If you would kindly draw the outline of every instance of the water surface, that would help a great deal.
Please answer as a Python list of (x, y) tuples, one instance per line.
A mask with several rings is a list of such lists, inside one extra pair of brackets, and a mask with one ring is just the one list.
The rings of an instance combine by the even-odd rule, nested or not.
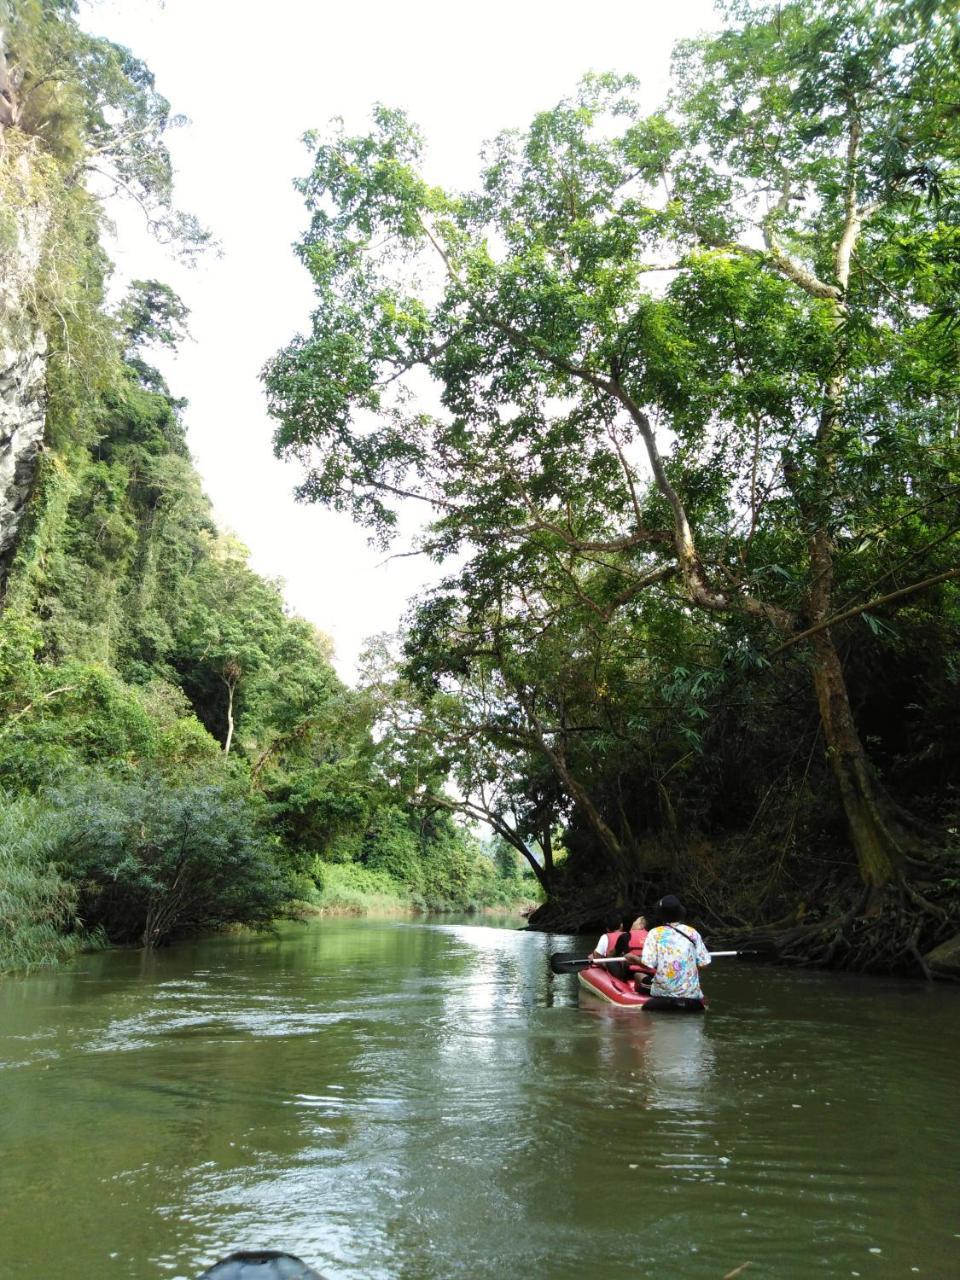
[(488, 926), (336, 921), (286, 927), (277, 938), (209, 940), (146, 956), (130, 952), (83, 957), (69, 972), (0, 982), (0, 1275), (6, 1277), (189, 1278), (236, 1247), (274, 1247), (294, 1251), (332, 1280), (508, 1276), (600, 1280), (656, 1276), (716, 1280), (748, 1261), (745, 1280), (775, 1277), (960, 1277), (960, 990), (716, 962), (707, 984), (712, 1007), (706, 1016), (649, 1015), (599, 1004), (568, 977), (551, 977), (546, 956), (572, 941)]

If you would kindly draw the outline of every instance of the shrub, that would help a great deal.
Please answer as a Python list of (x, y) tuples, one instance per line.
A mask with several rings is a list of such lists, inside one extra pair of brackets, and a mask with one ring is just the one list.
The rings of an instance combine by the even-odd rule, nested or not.
[(110, 941), (155, 946), (174, 936), (231, 923), (264, 924), (276, 917), (293, 894), (291, 883), (272, 860), (251, 808), (239, 791), (224, 784), (165, 785), (158, 776), (125, 781), (87, 773), (48, 794), (62, 815), (58, 852), (66, 874), (79, 885), (79, 908), (86, 925), (101, 927)]
[(311, 900), (322, 910), (338, 914), (357, 915), (392, 915), (423, 907), (422, 901), (415, 895), (411, 895), (409, 888), (393, 879), (387, 871), (371, 869), (357, 864), (330, 864), (316, 861), (312, 876), (317, 886), (317, 893)]
[(16, 969), (27, 969), (55, 963), (76, 953), (87, 939), (74, 927), (78, 894), (75, 886), (66, 882), (51, 863), (58, 840), (58, 818), (34, 798), (13, 798), (0, 794), (0, 972)]
[(422, 886), (423, 869), (417, 833), (411, 827), (412, 815), (394, 806), (385, 805), (376, 810), (364, 837), (362, 849), (362, 861), (369, 870), (385, 872), (395, 880), (403, 883), (409, 890), (418, 891)]

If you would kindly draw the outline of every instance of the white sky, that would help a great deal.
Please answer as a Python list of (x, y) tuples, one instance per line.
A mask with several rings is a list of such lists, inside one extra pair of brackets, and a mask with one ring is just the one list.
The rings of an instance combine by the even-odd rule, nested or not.
[(299, 468), (275, 461), (259, 375), (263, 364), (307, 324), (312, 299), (309, 278), (290, 250), (307, 219), (291, 180), (308, 171), (310, 155), (299, 138), (339, 114), (351, 129), (363, 129), (373, 101), (405, 108), (425, 132), (430, 179), (447, 186), (473, 186), (482, 142), (508, 127), (521, 126), (569, 93), (586, 70), (631, 72), (640, 78), (653, 109), (666, 93), (673, 40), (717, 25), (711, 0), (578, 0), (485, 0), (474, 4), (445, 0), (367, 1), (263, 0), (86, 0), (83, 25), (133, 49), (154, 71), (158, 88), (193, 124), (170, 135), (179, 202), (215, 233), (225, 253), (188, 272), (150, 243), (136, 219), (123, 215), (114, 252), (119, 278), (154, 277), (170, 282), (190, 308), (192, 337), (173, 365), (163, 366), (174, 394), (188, 398), (188, 440), (219, 522), (249, 545), (257, 572), (284, 579), (287, 603), (334, 638), (338, 670), (348, 681), (365, 637), (397, 626), (409, 598), (439, 571), (419, 557), (385, 561), (348, 517), (293, 502)]

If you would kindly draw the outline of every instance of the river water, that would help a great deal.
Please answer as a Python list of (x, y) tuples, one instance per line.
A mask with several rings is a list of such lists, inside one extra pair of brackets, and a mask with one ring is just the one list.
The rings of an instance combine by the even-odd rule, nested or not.
[(787, 971), (718, 959), (705, 981), (712, 1007), (705, 1016), (652, 1015), (603, 1005), (548, 969), (549, 951), (570, 948), (571, 940), (485, 926), (335, 920), (284, 928), (276, 938), (218, 938), (150, 955), (123, 951), (84, 957), (70, 971), (0, 981), (0, 1277), (189, 1278), (235, 1248), (272, 1247), (295, 1252), (332, 1280), (508, 1276), (601, 1280), (655, 1277), (719, 1279), (747, 1262), (744, 1278), (960, 1277), (960, 989)]

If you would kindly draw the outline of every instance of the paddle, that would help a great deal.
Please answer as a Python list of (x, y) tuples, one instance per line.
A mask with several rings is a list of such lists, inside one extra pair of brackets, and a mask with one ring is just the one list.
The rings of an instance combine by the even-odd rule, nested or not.
[[(620, 964), (625, 957), (615, 957), (599, 958), (579, 956), (575, 953), (560, 952), (551, 954), (549, 962), (551, 969), (554, 973), (561, 974), (578, 972), (595, 965)], [(741, 955), (751, 953), (735, 951), (716, 951), (711, 953), (711, 959)]]

